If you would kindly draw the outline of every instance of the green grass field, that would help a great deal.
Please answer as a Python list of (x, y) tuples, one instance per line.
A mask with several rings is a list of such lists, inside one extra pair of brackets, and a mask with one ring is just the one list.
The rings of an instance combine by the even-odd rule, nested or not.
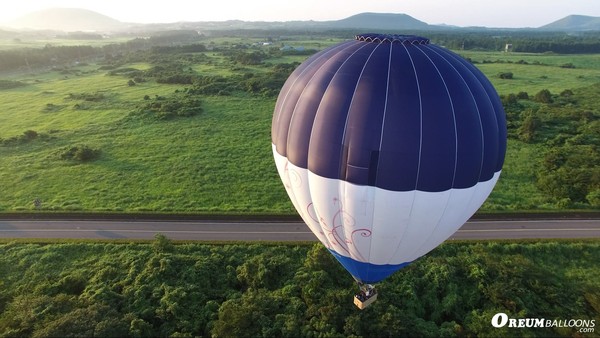
[[(58, 84), (41, 84), (36, 91), (47, 91), (47, 85), (53, 89), (53, 94), (31, 93), (30, 89), (16, 91), (13, 111), (26, 111), (21, 119), (10, 117), (2, 125), (2, 135), (11, 136), (32, 129), (48, 137), (18, 147), (3, 147), (1, 168), (3, 187), (2, 210), (29, 210), (35, 197), (43, 201), (43, 209), (54, 210), (200, 212), (288, 212), (289, 208), (272, 164), (268, 123), (273, 107), (272, 100), (252, 98), (231, 97), (226, 100), (216, 97), (204, 97), (205, 113), (191, 118), (160, 122), (132, 118), (128, 116), (134, 102), (142, 100), (143, 96), (163, 94), (167, 88), (153, 84), (127, 87), (121, 78), (121, 85), (115, 85), (115, 79), (100, 75), (91, 75), (84, 80), (94, 84), (85, 87), (88, 92), (100, 91), (106, 94), (106, 102), (91, 103), (86, 110), (73, 109), (74, 102), (64, 97), (83, 85), (79, 79), (57, 81)], [(58, 155), (63, 148), (83, 143), (102, 152), (100, 158), (92, 163), (72, 163), (61, 160)], [(47, 103), (65, 107), (58, 112), (43, 112)], [(27, 102), (19, 106), (18, 101)], [(30, 94), (34, 99), (26, 99)]]
[[(2, 90), (0, 105), (0, 139), (20, 138), (28, 130), (34, 131), (40, 136), (30, 141), (0, 146), (0, 212), (35, 211), (34, 200), (40, 199), (42, 211), (243, 213), (289, 214), (294, 212), (277, 175), (271, 154), (270, 127), (275, 98), (241, 93), (228, 96), (200, 95), (204, 111), (196, 116), (159, 121), (131, 113), (145, 102), (144, 97), (170, 96), (183, 89), (184, 85), (167, 85), (149, 81), (130, 86), (125, 76), (110, 76), (94, 64), (70, 68), (68, 72), (47, 72), (9, 77), (27, 84), (22, 87)], [(555, 93), (600, 82), (600, 55), (525, 55), (482, 52), (460, 52), (465, 56), (471, 58), (493, 82), (500, 94), (528, 92), (531, 96), (543, 88)], [(502, 178), (481, 211), (519, 211), (554, 207), (545, 204), (544, 197), (533, 185), (535, 159), (540, 159), (541, 151), (535, 146), (511, 139)], [(206, 53), (213, 62), (193, 65), (194, 72), (204, 75), (234, 76), (236, 72), (219, 53)], [(99, 151), (98, 160), (83, 163), (60, 158), (69, 148), (86, 146)], [(285, 56), (266, 63), (302, 61), (306, 56)], [(243, 66), (243, 72), (265, 72), (265, 66)], [(138, 62), (122, 66), (143, 70), (149, 68), (149, 64)], [(515, 73), (512, 80), (499, 79), (496, 74), (507, 71)], [(498, 60), (503, 63), (481, 63), (485, 60)], [(560, 68), (565, 64), (572, 64), (576, 68)], [(87, 96), (96, 96), (96, 100), (86, 100)], [(528, 64), (517, 64), (524, 59)]]
[[(476, 62), (477, 67), (485, 73), (494, 85), (497, 91), (501, 94), (517, 93), (521, 91), (534, 94), (543, 89), (547, 89), (554, 93), (559, 93), (566, 89), (573, 89), (588, 86), (600, 82), (600, 55), (564, 55), (519, 53), (487, 52), (461, 52), (459, 54)], [(497, 75), (504, 72), (512, 72), (515, 78), (508, 80), (499, 79)], [(563, 66), (571, 64), (575, 68), (564, 68)]]

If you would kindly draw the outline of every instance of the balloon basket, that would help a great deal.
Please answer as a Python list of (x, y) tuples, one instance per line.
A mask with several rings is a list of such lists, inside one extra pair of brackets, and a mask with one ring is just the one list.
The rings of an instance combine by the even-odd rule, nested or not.
[(358, 308), (362, 310), (370, 305), (376, 301), (378, 294), (374, 286), (369, 284), (365, 284), (359, 281), (358, 282), (359, 287), (361, 291), (354, 296), (354, 303)]
[[(370, 297), (365, 299), (359, 294), (355, 295), (354, 298), (354, 303), (359, 309), (363, 310), (374, 302), (375, 302), (377, 298), (377, 294), (376, 293)], [(363, 299), (365, 300), (360, 300)]]

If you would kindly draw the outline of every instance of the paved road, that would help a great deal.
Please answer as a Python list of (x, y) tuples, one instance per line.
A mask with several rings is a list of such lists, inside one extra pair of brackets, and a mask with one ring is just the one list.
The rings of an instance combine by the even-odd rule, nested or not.
[[(316, 241), (315, 237), (302, 222), (241, 222), (219, 221), (111, 221), (75, 220), (0, 220), (0, 238), (53, 238), (126, 239), (152, 239), (158, 232), (176, 240), (271, 241)], [(473, 220), (468, 222), (450, 238), (452, 239), (506, 239), (529, 238), (600, 238), (600, 220), (579, 220)]]

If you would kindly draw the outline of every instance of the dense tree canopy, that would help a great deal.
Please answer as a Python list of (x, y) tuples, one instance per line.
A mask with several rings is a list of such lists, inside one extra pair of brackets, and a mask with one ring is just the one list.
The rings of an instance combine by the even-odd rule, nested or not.
[(0, 337), (95, 336), (103, 337), (144, 336), (287, 337), (309, 336), (370, 337), (427, 336), (506, 336), (515, 335), (546, 336), (577, 334), (578, 328), (493, 328), (490, 320), (497, 312), (505, 313), (512, 318), (528, 318), (597, 320), (600, 310), (597, 281), (600, 277), (597, 264), (600, 259), (600, 247), (597, 242), (565, 242), (549, 241), (510, 243), (447, 243), (378, 285), (380, 297), (370, 308), (360, 311), (352, 303), (353, 294), (357, 289), (352, 279), (322, 245), (174, 244), (159, 234), (152, 244), (65, 243), (52, 245), (7, 243), (0, 245)]

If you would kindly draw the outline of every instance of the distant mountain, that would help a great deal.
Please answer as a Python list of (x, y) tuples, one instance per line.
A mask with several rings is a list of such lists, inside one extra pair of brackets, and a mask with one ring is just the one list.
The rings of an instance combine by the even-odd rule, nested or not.
[(579, 15), (570, 15), (566, 17), (546, 25), (545, 25), (538, 28), (544, 30), (567, 31), (595, 31), (600, 30), (600, 17), (596, 17)]
[(370, 29), (381, 30), (390, 30), (411, 29), (418, 30), (431, 28), (430, 25), (422, 21), (416, 19), (406, 14), (378, 13), (361, 13), (341, 20), (324, 22), (323, 24), (334, 28)]
[[(310, 29), (315, 30), (348, 29), (364, 31), (386, 31), (390, 32), (412, 30), (485, 30), (490, 29), (485, 27), (463, 27), (443, 25), (431, 25), (405, 14), (393, 13), (360, 13), (341, 20), (325, 21), (283, 21), (277, 22), (243, 21), (238, 20), (203, 22), (180, 22), (153, 24), (140, 24), (124, 23), (109, 17), (90, 10), (71, 8), (53, 8), (28, 14), (6, 25), (7, 27), (35, 30), (46, 30), (70, 32), (78, 31), (111, 32), (120, 31), (139, 32), (163, 30), (175, 30), (179, 29), (204, 30), (255, 29), (263, 30), (284, 29)], [(572, 31), (600, 31), (600, 17), (596, 17), (577, 15), (571, 15), (562, 19), (538, 28), (539, 30)]]
[(14, 28), (45, 30), (57, 30), (69, 32), (76, 31), (112, 31), (117, 30), (126, 26), (124, 23), (109, 17), (90, 10), (71, 8), (54, 8), (33, 12), (9, 23), (8, 25)]

